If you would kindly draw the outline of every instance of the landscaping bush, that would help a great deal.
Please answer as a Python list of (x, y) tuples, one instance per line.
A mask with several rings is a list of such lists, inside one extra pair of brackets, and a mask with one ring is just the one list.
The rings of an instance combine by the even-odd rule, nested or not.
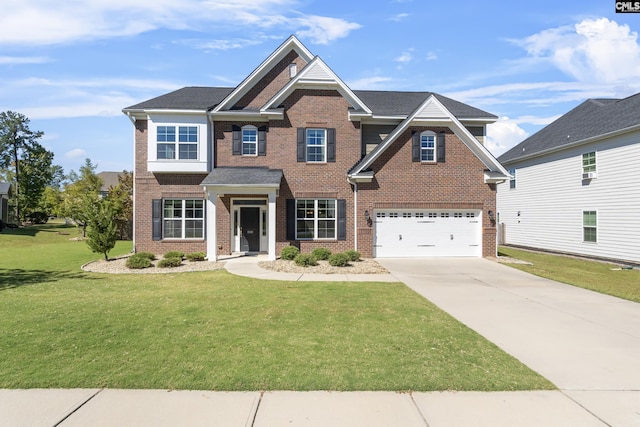
[(325, 248), (317, 248), (312, 251), (311, 255), (312, 255), (318, 260), (327, 260), (331, 254), (331, 251)]
[(185, 255), (183, 252), (175, 251), (171, 251), (164, 254), (163, 258), (177, 258), (184, 259)]
[(348, 260), (353, 262), (358, 261), (360, 260), (361, 256), (360, 252), (359, 252), (355, 250), (349, 250), (345, 251), (345, 253), (346, 257), (347, 255)]
[(180, 266), (182, 263), (182, 258), (178, 257), (166, 257), (164, 258), (158, 262), (158, 267), (163, 268), (171, 268)]
[(299, 254), (295, 256), (294, 261), (297, 265), (305, 267), (310, 266), (315, 266), (319, 263), (317, 263), (317, 259), (312, 255), (308, 254), (300, 254), (299, 252)]
[(300, 252), (298, 248), (294, 246), (287, 246), (282, 249), (281, 254), (281, 259), (286, 260), (293, 260)]
[(156, 259), (156, 255), (150, 252), (138, 252), (133, 256), (137, 256), (143, 258), (147, 258), (152, 261)]
[(147, 268), (152, 266), (151, 260), (144, 254), (135, 254), (127, 259), (126, 263), (126, 267), (130, 269), (140, 269)]
[(342, 267), (347, 266), (349, 260), (346, 254), (342, 253), (337, 253), (330, 256), (328, 261), (331, 266)]
[(196, 252), (194, 253), (190, 253), (186, 255), (186, 258), (190, 261), (194, 262), (199, 261), (204, 261), (206, 256), (207, 255), (203, 252)]

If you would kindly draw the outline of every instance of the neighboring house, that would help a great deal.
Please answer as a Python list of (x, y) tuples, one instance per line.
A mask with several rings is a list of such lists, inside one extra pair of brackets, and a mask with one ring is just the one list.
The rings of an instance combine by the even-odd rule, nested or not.
[(119, 178), (122, 173), (120, 172), (108, 172), (100, 172), (95, 175), (100, 178), (102, 182), (102, 185), (100, 189), (100, 195), (102, 198), (106, 197), (109, 193), (109, 188), (117, 186), (119, 182)]
[(7, 224), (9, 220), (9, 212), (8, 207), (9, 199), (11, 196), (11, 187), (10, 183), (0, 182), (0, 220), (2, 224)]
[(498, 186), (498, 202), (499, 221), (504, 225), (504, 241), (508, 244), (600, 258), (640, 263), (640, 173), (638, 167), (640, 156), (640, 93), (624, 99), (589, 99), (504, 154), (499, 159), (511, 172), (513, 179)]
[(431, 92), (400, 92), (352, 91), (319, 57), (315, 56), (292, 35), (235, 88), (187, 87), (123, 109), (135, 126), (134, 221), (134, 250), (162, 253), (172, 250), (206, 252), (209, 260), (235, 252), (263, 252), (274, 260), (283, 247), (293, 243), (305, 253), (322, 246), (336, 252), (356, 248), (364, 257), (496, 256), (495, 201), (496, 183), (508, 179), (508, 173), (482, 144), (486, 124), (496, 121), (496, 116)]

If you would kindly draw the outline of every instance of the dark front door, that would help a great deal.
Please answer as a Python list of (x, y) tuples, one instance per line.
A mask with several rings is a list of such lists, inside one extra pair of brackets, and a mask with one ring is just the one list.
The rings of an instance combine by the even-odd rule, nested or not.
[(260, 249), (260, 230), (259, 225), (260, 211), (260, 207), (242, 207), (240, 210), (241, 246), (240, 250), (244, 252), (258, 252)]

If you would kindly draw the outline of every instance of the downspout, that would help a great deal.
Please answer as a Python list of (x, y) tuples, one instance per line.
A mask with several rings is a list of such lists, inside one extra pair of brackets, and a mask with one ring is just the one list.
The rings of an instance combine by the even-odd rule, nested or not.
[(136, 117), (132, 116), (130, 112), (126, 112), (127, 116), (134, 126), (133, 131), (134, 136), (133, 141), (134, 141), (133, 148), (133, 195), (132, 193), (133, 201), (132, 206), (134, 215), (132, 223), (132, 252), (135, 253), (136, 251), (136, 223), (135, 219), (136, 209), (136, 183), (135, 185), (136, 177), (135, 167), (136, 163), (136, 127), (135, 129)]
[(348, 178), (347, 177), (348, 182), (353, 185), (354, 191), (354, 250), (358, 251), (358, 244), (357, 223), (358, 201), (357, 195), (358, 193), (357, 182), (353, 182)]

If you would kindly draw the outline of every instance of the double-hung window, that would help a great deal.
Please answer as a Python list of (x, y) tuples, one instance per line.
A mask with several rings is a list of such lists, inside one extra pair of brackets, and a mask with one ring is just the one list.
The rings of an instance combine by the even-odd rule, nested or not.
[(198, 126), (178, 126), (177, 139), (178, 145), (176, 154), (176, 126), (157, 126), (157, 160), (175, 160), (177, 158), (181, 160), (196, 160), (198, 157)]
[(254, 126), (246, 126), (242, 128), (242, 155), (254, 156), (257, 155), (258, 137), (258, 129)]
[(326, 129), (310, 129), (306, 129), (306, 162), (326, 162)]
[(300, 240), (319, 239), (336, 239), (337, 220), (336, 209), (336, 199), (298, 199), (296, 202), (296, 239)]
[(201, 199), (163, 199), (163, 237), (166, 239), (202, 239), (204, 236), (204, 201)]
[(583, 211), (583, 242), (597, 242), (597, 211)]
[(435, 162), (436, 158), (435, 159), (436, 141), (436, 136), (434, 132), (429, 131), (421, 132), (420, 139), (420, 160), (423, 162)]
[(509, 169), (509, 173), (511, 176), (510, 180), (509, 181), (509, 188), (511, 189), (515, 189), (516, 187), (516, 169)]
[(588, 179), (597, 177), (596, 172), (597, 174), (596, 161), (596, 152), (589, 152), (582, 155), (582, 167), (583, 179)]

